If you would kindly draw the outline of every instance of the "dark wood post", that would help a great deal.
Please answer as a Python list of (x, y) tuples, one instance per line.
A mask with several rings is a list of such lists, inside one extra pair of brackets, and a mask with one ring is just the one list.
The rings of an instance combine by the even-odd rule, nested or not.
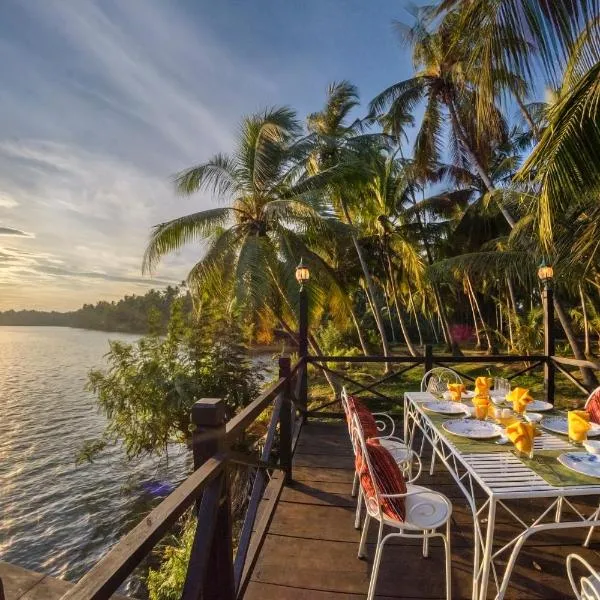
[[(301, 285), (299, 293), (299, 334), (298, 338), (299, 346), (298, 351), (299, 357), (305, 359), (308, 355), (308, 298), (306, 289)], [(308, 401), (307, 397), (308, 393), (308, 381), (307, 376), (308, 374), (307, 363), (305, 362), (300, 371), (298, 376), (300, 377), (299, 396), (298, 400), (305, 419), (306, 417), (307, 407)]]
[(280, 392), (282, 400), (279, 419), (280, 431), (280, 463), (285, 472), (285, 478), (287, 484), (292, 481), (292, 440), (293, 404), (291, 400), (291, 382), (290, 378), (291, 366), (291, 362), (289, 357), (279, 357), (279, 378), (287, 378), (281, 392)]
[(433, 367), (433, 350), (432, 345), (428, 344), (425, 347), (425, 351), (424, 372), (426, 373), (430, 371)]
[(544, 377), (545, 397), (546, 401), (554, 404), (555, 388), (555, 366), (551, 359), (555, 354), (554, 317), (554, 305), (553, 290), (550, 284), (545, 281), (542, 294), (544, 317), (544, 353), (545, 357), (544, 370)]
[[(217, 512), (211, 551), (208, 561), (202, 594), (202, 600), (234, 600), (235, 594), (233, 571), (233, 554), (231, 504), (228, 473), (225, 471), (222, 475), (221, 495)], [(194, 468), (198, 468), (209, 458), (225, 449), (225, 405), (224, 400), (217, 398), (205, 398), (198, 401), (193, 405), (191, 419), (195, 427), (193, 434), (193, 446)]]

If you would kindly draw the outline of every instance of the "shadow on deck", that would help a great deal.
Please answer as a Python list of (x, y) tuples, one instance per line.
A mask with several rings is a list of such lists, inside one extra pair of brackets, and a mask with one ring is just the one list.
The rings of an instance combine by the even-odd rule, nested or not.
[[(367, 592), (376, 531), (373, 524), (367, 560), (358, 560), (357, 553), (360, 532), (354, 529), (355, 499), (350, 495), (353, 472), (352, 452), (345, 424), (311, 421), (303, 427), (294, 457), (293, 484), (284, 488), (245, 594), (245, 600), (287, 599), (292, 600), (334, 600), (364, 598)], [(598, 534), (589, 551), (581, 546), (585, 535), (581, 529), (535, 535), (521, 552), (505, 598), (557, 600), (573, 597), (566, 573), (565, 560), (568, 553), (577, 552), (594, 564), (600, 563)], [(377, 599), (431, 599), (444, 597), (443, 550), (437, 542), (432, 544), (429, 559), (422, 558), (420, 542), (404, 540), (386, 545), (377, 587)], [(443, 466), (438, 466), (435, 475), (423, 474), (418, 483), (446, 494), (453, 503), (452, 532), (452, 563), (453, 599), (471, 599), (473, 533), (471, 514), (464, 498)], [(508, 522), (498, 521), (497, 536), (508, 538), (515, 528)], [(528, 503), (521, 507), (521, 517), (527, 519)]]

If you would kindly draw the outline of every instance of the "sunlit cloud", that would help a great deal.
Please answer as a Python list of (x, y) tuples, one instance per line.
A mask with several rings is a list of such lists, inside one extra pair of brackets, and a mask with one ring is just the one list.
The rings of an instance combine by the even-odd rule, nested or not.
[(34, 237), (34, 235), (20, 230), (8, 227), (0, 226), (0, 236), (11, 236), (30, 237)]

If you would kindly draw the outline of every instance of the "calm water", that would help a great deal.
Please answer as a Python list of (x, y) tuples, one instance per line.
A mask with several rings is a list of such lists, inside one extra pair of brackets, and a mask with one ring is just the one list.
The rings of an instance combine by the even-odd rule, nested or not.
[(189, 472), (189, 458), (185, 452), (173, 452), (168, 459), (125, 462), (121, 450), (114, 449), (92, 464), (76, 465), (75, 458), (82, 441), (100, 436), (106, 420), (98, 413), (92, 394), (83, 391), (89, 368), (102, 366), (109, 339), (133, 341), (137, 336), (63, 328), (35, 327), (0, 327), (0, 559), (55, 576), (75, 580), (88, 570), (111, 545), (160, 499), (156, 493), (157, 484), (165, 482), (176, 484)]

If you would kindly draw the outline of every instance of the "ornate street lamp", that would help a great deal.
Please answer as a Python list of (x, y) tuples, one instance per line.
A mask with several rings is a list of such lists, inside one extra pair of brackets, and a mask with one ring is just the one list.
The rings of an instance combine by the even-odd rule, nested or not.
[[(295, 271), (295, 277), (300, 286), (299, 290), (298, 341), (298, 351), (299, 357), (305, 361), (308, 356), (308, 295), (304, 285), (310, 280), (310, 272), (301, 259)], [(298, 392), (299, 408), (303, 415), (303, 419), (306, 419), (307, 403), (307, 390), (308, 386), (306, 362), (304, 362), (298, 375), (300, 379), (300, 386)]]
[(554, 274), (553, 268), (551, 265), (547, 265), (545, 260), (543, 260), (539, 266), (538, 271), (538, 276), (540, 280), (541, 280), (545, 287), (551, 287)]
[(296, 268), (295, 275), (296, 279), (300, 285), (300, 289), (302, 290), (305, 283), (309, 282), (310, 276), (310, 272), (308, 268), (303, 264), (303, 259), (301, 258), (300, 262)]
[(545, 357), (544, 370), (545, 395), (548, 402), (554, 403), (555, 379), (554, 363), (551, 358), (555, 353), (554, 322), (554, 298), (552, 286), (554, 272), (552, 266), (547, 264), (544, 258), (538, 268), (538, 276), (543, 285), (542, 298), (544, 313), (544, 353)]

